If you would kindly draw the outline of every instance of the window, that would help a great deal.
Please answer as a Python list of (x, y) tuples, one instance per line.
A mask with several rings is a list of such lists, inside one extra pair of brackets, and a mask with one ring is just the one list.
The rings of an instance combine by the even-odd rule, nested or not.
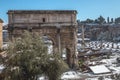
[(45, 18), (43, 18), (42, 21), (45, 22)]

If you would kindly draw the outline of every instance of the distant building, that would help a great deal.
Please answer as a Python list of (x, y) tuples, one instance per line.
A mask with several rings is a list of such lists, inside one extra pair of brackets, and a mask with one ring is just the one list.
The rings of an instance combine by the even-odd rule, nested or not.
[(8, 40), (8, 30), (2, 30), (3, 34), (2, 32), (3, 40), (3, 44), (7, 42), (8, 42), (9, 38)]
[(3, 41), (2, 33), (3, 21), (4, 20), (0, 19), (0, 49), (2, 47)]
[[(101, 40), (104, 39), (106, 41), (119, 41), (120, 43), (120, 24), (101, 24), (103, 25), (95, 24), (86, 24), (84, 25), (85, 37), (90, 38), (90, 40), (99, 40), (100, 36), (101, 36)], [(80, 27), (78, 32), (81, 32), (81, 27)], [(105, 35), (101, 35), (102, 34), (103, 34)]]

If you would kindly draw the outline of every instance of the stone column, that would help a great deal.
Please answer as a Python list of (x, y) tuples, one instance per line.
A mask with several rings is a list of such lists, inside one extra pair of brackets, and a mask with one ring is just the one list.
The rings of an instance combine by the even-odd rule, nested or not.
[(56, 24), (57, 32), (57, 39), (58, 51), (61, 56), (61, 37), (60, 32), (61, 34), (61, 28), (60, 24)]
[(59, 53), (58, 50), (58, 46), (57, 45), (53, 45), (53, 53), (56, 53), (54, 54)]
[(0, 20), (0, 48), (2, 48), (3, 42), (3, 33), (2, 35), (3, 31), (2, 33), (3, 22), (1, 18)]
[(75, 56), (76, 58), (75, 54), (76, 56), (74, 46), (73, 49), (71, 47), (71, 60), (70, 58), (71, 62), (70, 60), (71, 64), (71, 67), (74, 68), (76, 64), (76, 60)]

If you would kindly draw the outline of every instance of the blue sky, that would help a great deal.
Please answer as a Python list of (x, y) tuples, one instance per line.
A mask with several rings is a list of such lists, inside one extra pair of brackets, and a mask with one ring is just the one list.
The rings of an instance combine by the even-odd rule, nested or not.
[(112, 16), (113, 18), (120, 17), (120, 0), (0, 0), (0, 18), (2, 18), (6, 24), (8, 22), (8, 18), (7, 14), (6, 14), (8, 10), (32, 10), (30, 9), (35, 10), (49, 10), (47, 9), (52, 10), (77, 10), (78, 13), (77, 18), (77, 19), (84, 20), (88, 18), (95, 19), (99, 17), (101, 15), (105, 18), (107, 18), (109, 15), (110, 19)]

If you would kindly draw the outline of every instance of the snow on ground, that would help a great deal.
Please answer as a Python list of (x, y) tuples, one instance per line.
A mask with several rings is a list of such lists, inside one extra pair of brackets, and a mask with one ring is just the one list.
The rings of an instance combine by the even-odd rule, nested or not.
[[(105, 74), (96, 74), (98, 75), (89, 72), (85, 73), (83, 73), (83, 75), (90, 76), (91, 76), (91, 78), (87, 78), (84, 80), (99, 80), (98, 77), (99, 79), (102, 75), (103, 79), (101, 80), (114, 80), (109, 77), (112, 75), (117, 75), (115, 74), (119, 75), (120, 73), (120, 64), (118, 61), (117, 63), (117, 58), (120, 58), (120, 43), (106, 42), (101, 43), (100, 41), (90, 41), (92, 42), (87, 43), (89, 42), (86, 43), (86, 47), (89, 47), (93, 49), (94, 48), (100, 48), (102, 46), (103, 51), (105, 49), (106, 50), (110, 50), (111, 53), (112, 51), (112, 53), (109, 58), (104, 58), (97, 62), (103, 63), (101, 64), (105, 66), (111, 71), (111, 73)], [(80, 42), (77, 46), (77, 47), (79, 50), (81, 46)], [(97, 71), (102, 71), (102, 69), (100, 68), (96, 70), (95, 68), (95, 71), (99, 72)], [(94, 63), (97, 61), (93, 61), (90, 63)], [(104, 68), (103, 71), (105, 70)]]
[[(118, 55), (119, 53), (114, 53), (114, 55), (110, 56), (110, 59), (103, 59), (99, 61), (100, 62), (104, 63), (103, 65), (106, 66), (112, 72), (108, 74), (98, 74), (98, 75), (93, 74), (91, 76), (95, 78), (88, 78), (86, 80), (99, 80), (98, 78), (100, 78), (102, 76), (103, 79), (102, 80), (114, 80), (110, 78), (111, 75), (116, 75), (116, 74), (119, 75), (120, 74), (120, 65), (118, 67), (117, 64), (120, 64), (119, 62), (118, 63), (116, 59), (119, 57), (120, 57), (120, 55)], [(98, 68), (94, 70), (98, 72), (98, 71), (102, 71), (103, 70), (104, 71), (106, 69)], [(98, 65), (96, 65), (97, 67)], [(88, 73), (89, 75), (90, 73)], [(87, 74), (86, 74), (87, 75)], [(107, 77), (107, 78), (106, 77)], [(109, 77), (109, 78), (108, 77)]]
[(87, 80), (98, 80), (98, 78), (86, 78), (88, 79), (84, 79)]
[(74, 79), (76, 80), (77, 78), (79, 80), (80, 78), (79, 74), (81, 74), (74, 71), (69, 71), (64, 73), (61, 75), (61, 79), (64, 80), (66, 80), (71, 79), (69, 80)]
[[(120, 43), (107, 42), (95, 41), (90, 41), (92, 42), (88, 42), (84, 43), (86, 44), (86, 48), (87, 47), (97, 48), (95, 47), (100, 48), (101, 45), (104, 49), (105, 48), (112, 49), (110, 48), (114, 49), (118, 49), (116, 48), (120, 49)], [(81, 44), (79, 42), (77, 46), (81, 46)]]
[[(88, 79), (84, 79), (87, 80), (99, 80), (99, 78), (86, 78)], [(103, 80), (113, 80), (109, 78), (102, 78), (104, 79), (100, 79)]]

